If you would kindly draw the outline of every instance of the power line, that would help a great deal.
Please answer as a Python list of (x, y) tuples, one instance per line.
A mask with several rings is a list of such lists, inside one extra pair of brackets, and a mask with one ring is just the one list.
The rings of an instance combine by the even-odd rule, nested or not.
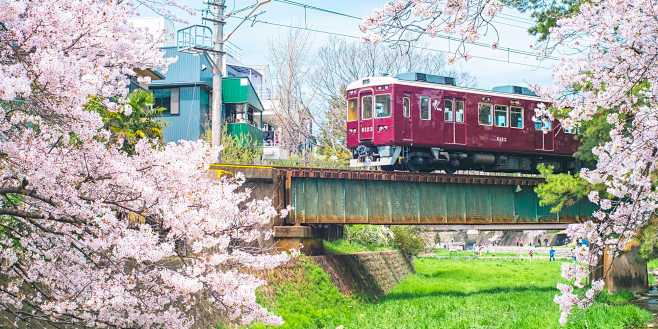
[(311, 9), (313, 10), (327, 13), (341, 16), (355, 19), (360, 20), (362, 20), (362, 17), (355, 16), (350, 14), (340, 12), (328, 9), (318, 7), (290, 0), (273, 0), (276, 2), (282, 3), (295, 6), (301, 7), (307, 9)]
[[(355, 19), (362, 20), (362, 18), (360, 17), (345, 13), (335, 11), (306, 4), (291, 0), (273, 0), (277, 2), (309, 9)], [(538, 53), (509, 47), (498, 47), (494, 50), (510, 53), (539, 57), (552, 60), (558, 60), (557, 58), (550, 56), (542, 56)], [(463, 40), (449, 35), (437, 34), (435, 37), (452, 41), (462, 42), (490, 49), (492, 45), (481, 42), (473, 41), (474, 42), (463, 41)], [(518, 28), (523, 28), (523, 27), (506, 23), (498, 22), (501, 24), (511, 26)]]
[[(333, 10), (310, 5), (305, 3), (301, 3), (296, 1), (290, 0), (273, 0), (273, 1), (281, 3), (300, 7), (305, 9), (309, 9), (317, 11), (336, 15), (354, 19), (359, 20), (363, 20), (363, 17), (361, 17)], [(521, 26), (499, 21), (500, 20), (494, 19), (496, 23), (512, 27), (523, 29), (528, 29), (533, 22), (527, 21), (522, 21), (520, 17), (515, 17), (511, 15), (505, 14), (506, 18), (518, 22), (516, 23), (528, 24), (528, 26)], [(501, 12), (499, 15), (503, 15)]]
[[(250, 20), (254, 23), (260, 23), (273, 26), (288, 28), (329, 35), (359, 40), (362, 38), (360, 37), (341, 33), (322, 30), (314, 29), (306, 27), (297, 26), (278, 23), (263, 20), (259, 19)], [(473, 55), (472, 58), (474, 58), (496, 62), (501, 63), (506, 63), (523, 66), (536, 68), (547, 69), (551, 69), (550, 67), (546, 67), (538, 65), (512, 61), (508, 59), (506, 60), (495, 58), (483, 56), (479, 56)], [(452, 52), (444, 50), (425, 47), (417, 46), (409, 46), (412, 48), (416, 49), (449, 54), (453, 54)], [(242, 19), (242, 17), (232, 16), (231, 18)], [(386, 43), (392, 43), (391, 41)]]

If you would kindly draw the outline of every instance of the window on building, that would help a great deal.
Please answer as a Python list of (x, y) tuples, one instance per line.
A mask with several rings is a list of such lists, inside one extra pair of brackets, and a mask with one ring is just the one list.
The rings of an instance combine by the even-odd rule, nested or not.
[(448, 122), (452, 122), (453, 120), (453, 104), (452, 100), (448, 99), (445, 99), (444, 102), (444, 121)]
[(420, 99), (420, 119), (423, 120), (431, 120), (430, 98), (425, 96), (421, 96)]
[(506, 106), (500, 105), (496, 105), (495, 108), (495, 125), (498, 127), (508, 127), (508, 107)]
[(510, 127), (515, 128), (522, 129), (524, 128), (523, 119), (523, 108), (521, 107), (516, 107), (512, 106), (511, 108), (510, 106)]
[(455, 122), (459, 123), (463, 123), (464, 121), (464, 101), (457, 100), (456, 102), (455, 100)]
[(348, 106), (347, 121), (354, 121), (358, 120), (357, 100), (355, 99), (352, 99), (348, 100)]
[(376, 95), (375, 98), (375, 113), (377, 118), (389, 117), (391, 114), (390, 95)]
[(179, 88), (162, 88), (160, 89), (153, 89), (153, 93), (155, 100), (154, 107), (157, 108), (161, 107), (166, 109), (161, 113), (164, 115), (179, 115)]
[(370, 95), (362, 97), (362, 104), (361, 119), (371, 119), (372, 117), (372, 97), (373, 96)]
[(409, 118), (411, 114), (410, 107), (410, 98), (405, 96), (404, 98), (403, 96), (403, 115), (405, 118)]
[(488, 125), (488, 126), (492, 125), (492, 105), (487, 103), (483, 103), (479, 104), (479, 115), (478, 119), (480, 125)]

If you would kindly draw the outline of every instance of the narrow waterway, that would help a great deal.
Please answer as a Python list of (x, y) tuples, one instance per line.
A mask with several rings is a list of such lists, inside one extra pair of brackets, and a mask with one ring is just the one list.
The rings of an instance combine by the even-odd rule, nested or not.
[(647, 325), (647, 328), (658, 328), (658, 287), (654, 285), (650, 287), (648, 291), (644, 293), (638, 294), (637, 297), (633, 303), (651, 312), (654, 319), (652, 322)]

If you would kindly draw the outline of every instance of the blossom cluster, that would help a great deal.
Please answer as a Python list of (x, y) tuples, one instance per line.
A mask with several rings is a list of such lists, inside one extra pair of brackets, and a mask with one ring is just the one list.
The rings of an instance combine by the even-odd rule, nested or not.
[(127, 92), (128, 78), (135, 68), (164, 68), (169, 61), (156, 47), (158, 41), (128, 23), (135, 9), (130, 1), (60, 0), (44, 2), (0, 0), (0, 276), (0, 310), (18, 320), (43, 321), (57, 326), (78, 325), (97, 327), (190, 328), (198, 319), (192, 308), (199, 304), (209, 305), (227, 320), (243, 323), (258, 321), (280, 324), (281, 320), (256, 303), (255, 290), (265, 282), (249, 273), (255, 269), (272, 268), (287, 260), (289, 255), (269, 252), (261, 246), (272, 236), (268, 224), (277, 213), (268, 200), (252, 201), (248, 190), (241, 189), (241, 178), (216, 180), (208, 174), (209, 165), (217, 152), (202, 142), (183, 142), (154, 149), (146, 139), (136, 144), (134, 156), (120, 150), (121, 143), (111, 143), (98, 114), (84, 110), (83, 106), (92, 95), (102, 96), (115, 109)]
[[(470, 57), (463, 43), (476, 41), (481, 36), (481, 32), (491, 25), (492, 20), (502, 9), (502, 3), (497, 0), (476, 1), (470, 0), (449, 0), (445, 1), (427, 0), (393, 0), (363, 19), (359, 27), (364, 34), (363, 39), (367, 42), (377, 43), (383, 41), (396, 43), (401, 42), (411, 42), (421, 39), (424, 35), (433, 38), (439, 36), (443, 33), (456, 35), (462, 42), (455, 53), (466, 59)], [(497, 47), (497, 41), (491, 47)]]

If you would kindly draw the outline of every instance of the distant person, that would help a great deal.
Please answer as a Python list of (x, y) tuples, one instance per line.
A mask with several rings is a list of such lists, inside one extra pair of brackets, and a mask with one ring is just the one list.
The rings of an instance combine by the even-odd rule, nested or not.
[(532, 262), (532, 260), (534, 255), (534, 251), (531, 247), (528, 252), (529, 257)]
[(546, 237), (544, 240), (546, 248), (547, 247), (549, 247), (549, 241)]
[(556, 252), (554, 248), (552, 246), (549, 251), (549, 261), (554, 261), (556, 260), (555, 257)]
[(571, 251), (571, 256), (573, 261), (575, 262), (577, 260), (575, 252), (575, 248), (572, 248)]

